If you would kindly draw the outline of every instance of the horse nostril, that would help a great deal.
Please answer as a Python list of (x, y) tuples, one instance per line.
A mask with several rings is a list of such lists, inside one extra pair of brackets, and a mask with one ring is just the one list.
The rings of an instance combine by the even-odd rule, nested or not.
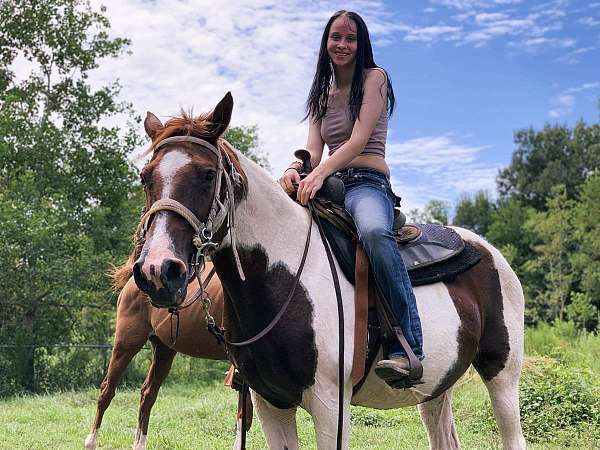
[(161, 278), (164, 284), (170, 287), (179, 288), (181, 284), (185, 283), (186, 273), (187, 273), (185, 264), (181, 260), (175, 259), (166, 259), (161, 266)]
[(143, 274), (142, 267), (144, 262), (139, 260), (133, 265), (133, 272), (134, 280), (139, 289), (146, 292), (148, 288), (148, 282)]

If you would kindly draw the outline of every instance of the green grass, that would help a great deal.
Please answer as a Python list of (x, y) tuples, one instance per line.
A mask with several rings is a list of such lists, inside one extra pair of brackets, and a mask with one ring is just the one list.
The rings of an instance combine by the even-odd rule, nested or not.
[[(235, 392), (216, 383), (211, 385), (191, 384), (164, 385), (152, 412), (149, 434), (149, 449), (230, 449), (233, 442), (234, 411), (237, 401)], [(92, 422), (95, 411), (96, 389), (75, 392), (66, 392), (43, 396), (24, 396), (0, 402), (0, 449), (81, 449)], [(352, 413), (351, 449), (427, 449), (427, 438), (415, 408), (383, 411), (354, 407)], [(455, 391), (454, 412), (459, 436), (464, 449), (496, 449), (501, 447), (501, 442), (490, 416), (490, 405), (485, 388), (476, 375), (467, 373)], [(98, 437), (99, 449), (130, 449), (136, 425), (139, 395), (137, 390), (124, 390), (117, 394), (106, 414)], [(600, 449), (600, 439), (589, 439), (599, 431), (582, 428), (574, 431), (559, 443), (539, 442), (528, 447), (535, 449), (564, 448), (567, 441), (573, 449)], [(298, 413), (298, 425), (301, 448), (315, 448), (311, 419), (303, 410)], [(256, 420), (248, 436), (248, 449), (261, 449), (266, 447), (264, 437)]]
[[(233, 442), (234, 413), (237, 403), (236, 393), (220, 384), (222, 365), (202, 362), (203, 381), (193, 381), (190, 359), (178, 357), (173, 369), (175, 377), (162, 388), (152, 412), (148, 443), (150, 449), (230, 449)], [(85, 438), (89, 432), (95, 412), (97, 393), (96, 388), (42, 395), (31, 395), (0, 400), (0, 449), (81, 449)], [(524, 379), (539, 383), (539, 371), (548, 361), (561, 367), (553, 376), (560, 376), (562, 370), (569, 370), (569, 386), (582, 386), (582, 392), (600, 392), (600, 382), (596, 381), (600, 368), (600, 336), (579, 333), (567, 325), (562, 324), (554, 327), (544, 326), (526, 331), (526, 350), (530, 356), (526, 362)], [(427, 449), (427, 437), (415, 408), (383, 411), (352, 407), (351, 449)], [(464, 449), (501, 449), (501, 441), (494, 422), (486, 389), (474, 372), (470, 370), (458, 383), (454, 393), (453, 407), (458, 434)], [(130, 449), (136, 427), (139, 390), (127, 388), (118, 392), (106, 414), (98, 437), (99, 449)], [(532, 418), (524, 418), (525, 429), (534, 430), (527, 436), (529, 449), (600, 449), (600, 423), (582, 421), (555, 431), (550, 436), (534, 432), (540, 426)], [(297, 419), (301, 449), (315, 449), (315, 438), (310, 417), (303, 411), (299, 411)], [(259, 423), (256, 419), (248, 437), (248, 449), (264, 449), (266, 445)], [(562, 413), (562, 403), (540, 411), (551, 419)], [(537, 395), (538, 384), (527, 385), (529, 395)], [(569, 400), (571, 392), (577, 388), (569, 387), (566, 393), (554, 390)]]

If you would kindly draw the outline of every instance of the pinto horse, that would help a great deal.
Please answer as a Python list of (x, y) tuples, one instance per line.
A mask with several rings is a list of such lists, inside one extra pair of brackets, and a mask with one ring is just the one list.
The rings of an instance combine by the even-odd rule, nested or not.
[[(407, 390), (392, 389), (371, 371), (358, 391), (353, 394), (351, 375), (354, 346), (354, 286), (342, 276), (340, 280), (344, 312), (344, 363), (341, 380), (338, 375), (339, 352), (338, 313), (331, 273), (323, 243), (307, 210), (290, 199), (268, 174), (219, 138), (229, 124), (234, 101), (229, 92), (211, 112), (195, 118), (183, 116), (163, 124), (149, 112), (144, 125), (153, 143), (153, 158), (141, 173), (149, 203), (157, 205), (145, 218), (145, 242), (133, 269), (137, 285), (165, 307), (180, 303), (193, 261), (208, 248), (225, 292), (224, 323), (229, 355), (252, 390), (252, 399), (270, 449), (297, 449), (298, 443), (295, 417), (298, 405), (308, 411), (313, 418), (318, 449), (348, 448), (350, 404), (386, 409), (417, 405), (432, 449), (459, 449), (451, 406), (452, 386), (472, 364), (488, 389), (505, 450), (526, 448), (520, 424), (518, 388), (523, 355), (523, 321), (524, 299), (520, 282), (500, 252), (476, 234), (456, 227), (461, 237), (479, 251), (482, 262), (450, 282), (441, 282), (414, 288), (424, 333), (423, 384)], [(306, 262), (300, 277), (296, 277), (302, 262)], [(181, 205), (170, 210), (160, 205)], [(337, 394), (341, 385), (344, 397)], [(376, 360), (383, 357), (381, 349)]]
[[(95, 450), (97, 446), (97, 436), (103, 417), (113, 398), (120, 378), (132, 359), (149, 339), (153, 351), (152, 362), (146, 378), (142, 386), (137, 427), (133, 446), (133, 450), (145, 450), (147, 446), (147, 438), (150, 413), (159, 391), (170, 370), (174, 357), (178, 353), (200, 358), (222, 360), (226, 359), (223, 347), (219, 346), (203, 324), (205, 319), (201, 300), (191, 304), (179, 313), (180, 321), (177, 337), (168, 310), (152, 307), (146, 294), (138, 289), (131, 275), (132, 265), (130, 261), (114, 273), (115, 286), (121, 290), (117, 304), (117, 310), (113, 348), (106, 376), (101, 384), (96, 413), (91, 431), (85, 441), (85, 450)], [(223, 289), (217, 277), (212, 277), (205, 289), (212, 302), (211, 311), (216, 320), (221, 320), (223, 304)], [(198, 286), (197, 280), (193, 280), (188, 298), (192, 297)], [(213, 264), (209, 264), (205, 273), (209, 273)]]

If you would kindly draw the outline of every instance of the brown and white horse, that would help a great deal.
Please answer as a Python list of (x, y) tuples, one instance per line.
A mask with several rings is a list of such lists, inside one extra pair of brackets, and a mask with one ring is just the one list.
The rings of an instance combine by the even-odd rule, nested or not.
[[(152, 346), (153, 353), (151, 366), (141, 389), (138, 423), (133, 446), (133, 450), (145, 450), (147, 446), (147, 438), (150, 413), (161, 386), (168, 374), (175, 355), (180, 353), (199, 358), (222, 360), (227, 359), (224, 350), (209, 333), (204, 323), (204, 314), (201, 301), (197, 301), (179, 313), (180, 323), (179, 331), (175, 340), (175, 325), (171, 328), (170, 314), (167, 310), (153, 307), (148, 300), (147, 295), (138, 289), (131, 275), (131, 264), (126, 264), (115, 275), (115, 285), (121, 290), (117, 304), (117, 312), (113, 348), (106, 376), (101, 384), (96, 413), (91, 431), (85, 441), (85, 450), (95, 450), (97, 446), (97, 436), (103, 417), (113, 398), (120, 378), (132, 359), (149, 340)], [(216, 320), (221, 321), (223, 302), (223, 290), (220, 282), (215, 275), (209, 282), (205, 290), (212, 301), (212, 313)], [(190, 285), (189, 298), (193, 295), (199, 284), (194, 280)], [(209, 262), (205, 274), (209, 273), (212, 266)]]
[[(354, 324), (353, 285), (341, 278), (345, 322), (344, 403), (338, 405), (338, 315), (332, 278), (323, 243), (306, 209), (292, 201), (262, 169), (218, 139), (228, 126), (233, 106), (232, 96), (228, 93), (210, 113), (195, 119), (183, 117), (163, 124), (150, 112), (144, 124), (155, 149), (152, 160), (142, 171), (149, 203), (168, 200), (182, 204), (202, 222), (213, 214), (215, 197), (224, 201), (227, 190), (216, 188), (218, 176), (229, 177), (229, 188), (234, 184), (235, 202), (227, 203), (235, 214), (235, 231), (230, 220), (222, 220), (212, 239), (220, 245), (211, 257), (225, 290), (224, 321), (228, 341), (239, 341), (254, 336), (266, 327), (277, 314), (292, 288), (305, 246), (309, 224), (313, 228), (305, 267), (289, 306), (275, 327), (258, 341), (248, 346), (230, 347), (230, 355), (252, 389), (252, 397), (270, 449), (296, 449), (298, 445), (295, 417), (298, 405), (308, 411), (313, 418), (318, 449), (348, 448), (349, 404), (385, 409), (417, 405), (429, 437), (431, 449), (454, 449), (459, 447), (451, 406), (452, 386), (472, 364), (478, 372), (488, 389), (505, 450), (526, 448), (520, 424), (518, 387), (523, 355), (523, 318), (524, 298), (519, 280), (499, 251), (474, 233), (457, 227), (456, 231), (482, 254), (482, 262), (452, 282), (416, 287), (415, 293), (422, 321), (425, 351), (423, 384), (408, 390), (392, 390), (372, 372), (356, 394), (352, 395), (351, 368)], [(147, 227), (146, 240), (134, 269), (137, 285), (166, 306), (178, 303), (194, 252), (194, 229), (178, 212), (162, 210), (155, 213)], [(340, 443), (337, 439), (337, 410), (343, 409), (343, 432)], [(195, 142), (167, 138), (178, 135), (194, 136)], [(242, 176), (233, 177), (230, 162)]]

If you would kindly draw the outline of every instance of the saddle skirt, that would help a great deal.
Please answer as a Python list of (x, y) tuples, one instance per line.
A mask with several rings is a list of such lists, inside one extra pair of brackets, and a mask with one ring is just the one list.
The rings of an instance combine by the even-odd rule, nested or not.
[[(457, 232), (450, 228), (437, 224), (406, 224), (394, 230), (396, 241), (413, 286), (417, 286), (452, 280), (458, 275), (468, 270), (479, 262), (481, 258), (477, 250), (463, 240)], [(325, 200), (318, 200), (315, 204), (317, 212), (323, 220), (323, 227), (327, 238), (343, 273), (350, 282), (355, 284), (355, 270), (357, 235), (353, 221), (344, 208), (332, 202)]]

